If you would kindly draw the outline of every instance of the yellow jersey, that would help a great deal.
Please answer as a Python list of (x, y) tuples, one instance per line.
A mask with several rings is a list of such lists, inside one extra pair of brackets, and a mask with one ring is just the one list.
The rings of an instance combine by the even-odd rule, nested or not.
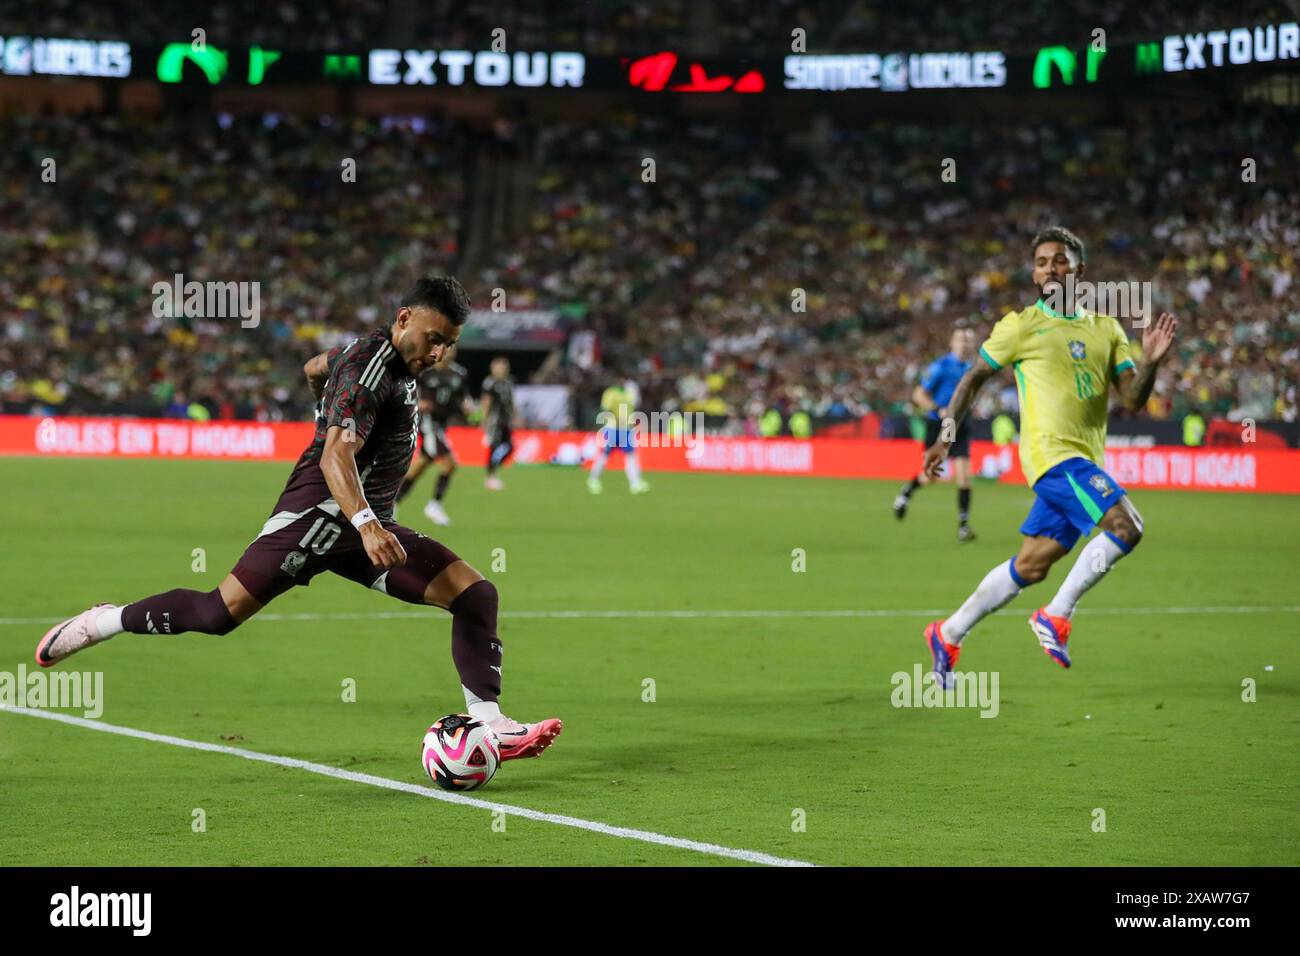
[(1005, 315), (995, 326), (980, 350), (980, 356), (996, 371), (1010, 364), (1014, 370), (1020, 405), (1020, 463), (1031, 487), (1048, 469), (1067, 459), (1081, 457), (1103, 467), (1110, 383), (1124, 370), (1134, 367), (1128, 337), (1117, 319), (1084, 310), (1071, 317), (1055, 312), (1041, 299), (1032, 306)]
[(611, 386), (604, 391), (601, 400), (601, 406), (602, 410), (614, 416), (614, 427), (620, 431), (627, 430), (630, 426), (631, 417), (635, 410), (635, 403), (632, 395), (628, 390), (618, 386)]

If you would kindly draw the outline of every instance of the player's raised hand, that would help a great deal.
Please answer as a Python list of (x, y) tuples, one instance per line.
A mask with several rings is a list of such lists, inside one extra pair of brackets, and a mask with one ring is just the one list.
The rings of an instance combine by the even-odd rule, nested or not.
[(923, 470), (927, 477), (937, 478), (948, 455), (949, 445), (940, 438), (926, 450), (923, 463)]
[(375, 566), (386, 570), (404, 565), (407, 559), (406, 553), (398, 538), (382, 526), (377, 519), (361, 525), (360, 532), (367, 555)]
[(1170, 313), (1162, 312), (1154, 323), (1148, 325), (1142, 335), (1142, 346), (1143, 354), (1147, 360), (1153, 363), (1159, 362), (1166, 356), (1174, 341), (1177, 328), (1177, 319)]

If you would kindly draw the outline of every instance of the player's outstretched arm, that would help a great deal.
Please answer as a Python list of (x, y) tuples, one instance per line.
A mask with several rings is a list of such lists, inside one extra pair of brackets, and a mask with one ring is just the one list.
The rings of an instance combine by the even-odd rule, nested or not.
[(328, 353), (324, 352), (312, 357), (303, 367), (304, 373), (314, 398), (319, 401), (323, 393), (324, 388), (329, 376)]
[(1159, 317), (1144, 330), (1142, 338), (1143, 359), (1136, 368), (1129, 368), (1119, 374), (1117, 386), (1125, 408), (1136, 412), (1145, 406), (1153, 389), (1156, 372), (1160, 364), (1168, 355), (1176, 336), (1177, 320), (1171, 313), (1161, 313)]
[(944, 411), (940, 436), (925, 454), (923, 468), (926, 475), (932, 478), (937, 477), (950, 445), (955, 438), (957, 428), (965, 418), (983, 384), (996, 374), (996, 370), (984, 362), (978, 360), (961, 378), (947, 407)]
[(320, 467), (332, 496), (339, 505), (343, 514), (358, 528), (367, 554), (374, 565), (386, 570), (405, 564), (407, 555), (399, 540), (378, 521), (367, 503), (355, 459), (358, 443), (353, 431), (334, 425), (328, 431), (320, 463)]

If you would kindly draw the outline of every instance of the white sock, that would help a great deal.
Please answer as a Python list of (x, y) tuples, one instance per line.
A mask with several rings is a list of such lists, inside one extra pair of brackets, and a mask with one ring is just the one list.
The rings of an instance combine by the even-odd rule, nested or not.
[(462, 685), (468, 711), (471, 716), (484, 722), (488, 722), (501, 716), (499, 705), (496, 701), (485, 701), (479, 698), (471, 691)]
[(1004, 606), (1020, 592), (1023, 582), (1014, 577), (1014, 557), (1008, 562), (1000, 564), (991, 570), (964, 604), (945, 621), (941, 629), (942, 637), (950, 644), (959, 645), (968, 632), (984, 617)]
[(630, 486), (634, 486), (640, 484), (641, 480), (641, 469), (639, 461), (639, 457), (635, 454), (625, 455), (625, 471)]
[(95, 628), (104, 639), (123, 632), (122, 617), (123, 607), (111, 607), (98, 613), (95, 619)]
[(1058, 591), (1046, 608), (1049, 615), (1071, 618), (1081, 597), (1104, 577), (1114, 563), (1124, 557), (1129, 552), (1107, 533), (1102, 532), (1086, 544)]
[(597, 457), (592, 466), (589, 476), (590, 480), (598, 480), (604, 469), (607, 461), (608, 455), (603, 453)]

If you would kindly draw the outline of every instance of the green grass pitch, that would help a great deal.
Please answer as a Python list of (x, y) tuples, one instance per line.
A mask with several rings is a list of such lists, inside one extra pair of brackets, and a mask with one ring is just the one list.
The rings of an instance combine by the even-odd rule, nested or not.
[[(1013, 554), (1031, 495), (1026, 488), (978, 484), (972, 513), (979, 541), (958, 546), (951, 488), (923, 489), (903, 524), (889, 512), (896, 483), (652, 473), (652, 494), (632, 499), (619, 470), (606, 475), (604, 495), (589, 496), (577, 469), (512, 468), (503, 494), (485, 492), (480, 470), (462, 470), (446, 502), (456, 524), (434, 534), (495, 581), (502, 595), (506, 712), (525, 720), (560, 715), (566, 732), (542, 760), (508, 763), (477, 797), (514, 806), (823, 865), (1244, 865), (1300, 863), (1294, 817), (1297, 779), (1300, 498), (1136, 491), (1148, 539), (1085, 599), (1071, 644), (1076, 666), (1062, 672), (1038, 649), (1024, 618), (1050, 597), (1066, 568), (981, 625), (966, 642), (962, 668), (999, 672), (1000, 710), (893, 708), (891, 675), (929, 661), (920, 634), (932, 611), (954, 609), (992, 565)], [(265, 864), (269, 865), (564, 864), (734, 865), (730, 858), (521, 818), (442, 802), (297, 770), (0, 712), (0, 861), (32, 865)], [(464, 708), (449, 650), (449, 621), (324, 574), (228, 636), (120, 637), (61, 666), (104, 673), (104, 723), (302, 759), (432, 788), (418, 765), (419, 739), (433, 718)], [(119, 603), (175, 587), (214, 588), (266, 518), (288, 472), (288, 464), (2, 459), (0, 479), (7, 496), (0, 671), (35, 670), (31, 651), (49, 621), (103, 600)], [(427, 474), (398, 518), (433, 533), (418, 508), (433, 478)], [(1256, 681), (1256, 701), (1243, 702), (1244, 679)], [(347, 678), (356, 682), (356, 702), (342, 700)], [(206, 831), (193, 832), (194, 810), (204, 810)], [(773, 611), (771, 617), (698, 613)]]

